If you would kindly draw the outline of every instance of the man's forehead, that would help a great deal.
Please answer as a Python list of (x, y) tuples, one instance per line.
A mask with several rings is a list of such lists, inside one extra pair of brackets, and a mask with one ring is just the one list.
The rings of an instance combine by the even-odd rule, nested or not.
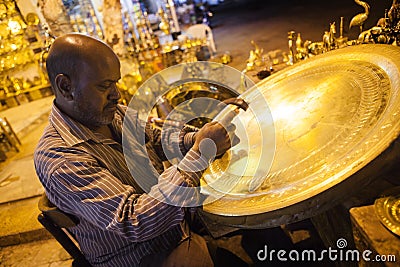
[[(115, 76), (120, 75), (120, 64), (118, 58), (114, 57), (113, 54), (109, 53), (111, 54), (107, 56), (104, 54), (101, 56), (96, 55), (92, 54), (87, 58), (84, 60), (80, 60), (81, 70), (86, 73), (90, 72), (94, 74), (107, 73), (107, 77), (109, 75), (113, 75), (113, 77), (110, 76), (106, 79), (115, 80), (117, 80), (121, 78), (119, 77), (114, 77)], [(115, 73), (114, 75), (112, 74)]]

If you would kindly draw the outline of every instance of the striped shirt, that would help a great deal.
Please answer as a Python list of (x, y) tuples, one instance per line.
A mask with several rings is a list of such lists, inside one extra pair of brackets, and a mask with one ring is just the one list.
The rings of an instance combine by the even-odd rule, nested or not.
[[(144, 256), (171, 249), (188, 236), (183, 229), (184, 212), (181, 207), (167, 204), (169, 199), (160, 202), (161, 197), (169, 198), (173, 197), (175, 202), (180, 200), (181, 194), (172, 185), (191, 186), (190, 181), (198, 179), (201, 173), (194, 171), (189, 179), (186, 172), (180, 172), (176, 166), (170, 167), (160, 175), (154, 171), (154, 175), (158, 177), (159, 183), (151, 187), (153, 195), (145, 193), (138, 187), (129, 170), (123, 154), (122, 141), (122, 130), (124, 114), (117, 111), (111, 125), (116, 141), (93, 132), (83, 125), (64, 114), (53, 104), (48, 124), (34, 154), (34, 161), (37, 174), (50, 201), (63, 211), (76, 216), (79, 220), (79, 224), (69, 229), (76, 238), (86, 258), (93, 266), (137, 266)], [(166, 143), (179, 143), (180, 150), (191, 147), (193, 134), (165, 135), (152, 128), (146, 128), (146, 142), (154, 149), (150, 155), (163, 157), (163, 153), (158, 150)], [(208, 162), (197, 159), (199, 155), (194, 150), (189, 150), (179, 164), (190, 170), (194, 159), (204, 169)], [(145, 148), (136, 143), (133, 137), (131, 154), (146, 158), (143, 152)], [(129, 117), (138, 130), (142, 126), (136, 112), (129, 111)]]

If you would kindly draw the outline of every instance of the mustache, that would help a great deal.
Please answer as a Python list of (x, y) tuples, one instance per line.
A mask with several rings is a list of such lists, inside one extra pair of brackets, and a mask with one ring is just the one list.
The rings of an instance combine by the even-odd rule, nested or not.
[(118, 102), (119, 101), (115, 101), (113, 100), (109, 102), (105, 107), (106, 109), (109, 108), (113, 108), (117, 106)]
[(109, 101), (110, 102), (106, 105), (109, 106), (114, 106), (118, 104), (118, 100), (113, 100)]

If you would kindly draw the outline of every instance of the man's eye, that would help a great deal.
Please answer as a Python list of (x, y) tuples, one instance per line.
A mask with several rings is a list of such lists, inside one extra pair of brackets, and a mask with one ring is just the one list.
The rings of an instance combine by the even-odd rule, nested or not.
[(105, 89), (107, 89), (111, 87), (111, 84), (102, 84), (101, 83), (100, 88)]

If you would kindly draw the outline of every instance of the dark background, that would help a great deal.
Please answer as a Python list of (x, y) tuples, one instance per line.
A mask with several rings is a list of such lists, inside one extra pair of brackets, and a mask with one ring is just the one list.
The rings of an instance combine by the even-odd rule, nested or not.
[[(253, 47), (250, 43), (253, 39), (265, 52), (278, 49), (288, 50), (288, 44), (287, 33), (290, 31), (300, 32), (303, 40), (309, 40), (313, 42), (321, 42), (324, 31), (329, 31), (330, 23), (335, 22), (336, 24), (337, 38), (339, 34), (340, 17), (344, 17), (344, 35), (352, 39), (357, 39), (360, 32), (359, 27), (349, 28), (349, 24), (352, 18), (356, 15), (364, 12), (364, 8), (357, 4), (351, 0), (337, 0), (333, 1), (319, 0), (282, 0), (278, 1), (266, 0), (262, 1), (258, 0), (226, 0), (217, 6), (210, 7), (214, 15), (211, 23), (218, 52), (223, 53), (228, 50), (234, 59), (234, 67), (241, 69), (243, 65), (248, 57), (248, 53)], [(380, 17), (384, 17), (385, 9), (390, 9), (393, 0), (370, 0), (366, 2), (370, 5), (370, 14), (364, 25), (364, 29), (368, 29), (375, 25)]]

